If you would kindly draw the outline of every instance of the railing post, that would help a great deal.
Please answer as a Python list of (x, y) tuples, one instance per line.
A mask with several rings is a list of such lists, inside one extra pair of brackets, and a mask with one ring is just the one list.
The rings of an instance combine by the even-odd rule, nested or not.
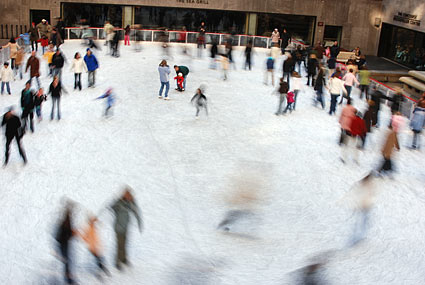
[(70, 29), (67, 29), (67, 38), (69, 41), (70, 37)]
[(154, 36), (152, 35), (154, 35), (154, 31), (152, 29), (151, 34), (151, 42), (155, 41), (154, 40)]
[(241, 44), (241, 37), (239, 34), (238, 38), (239, 36), (238, 42), (238, 46), (242, 45)]
[(101, 29), (96, 29), (96, 39), (99, 39), (99, 30)]

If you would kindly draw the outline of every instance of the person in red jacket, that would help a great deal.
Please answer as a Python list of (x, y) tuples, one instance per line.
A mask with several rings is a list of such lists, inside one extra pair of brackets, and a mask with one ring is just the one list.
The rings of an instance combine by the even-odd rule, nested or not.
[(183, 91), (183, 86), (184, 78), (182, 73), (178, 73), (178, 76), (174, 77), (175, 80), (177, 80), (177, 86), (178, 86), (177, 90), (181, 92)]
[(346, 122), (349, 127), (346, 137), (346, 141), (344, 146), (342, 148), (342, 161), (344, 164), (347, 160), (349, 155), (348, 152), (352, 151), (352, 155), (354, 162), (358, 164), (358, 149), (357, 145), (359, 139), (363, 139), (365, 137), (367, 130), (365, 122), (361, 117), (361, 113), (354, 109), (355, 116), (354, 116)]

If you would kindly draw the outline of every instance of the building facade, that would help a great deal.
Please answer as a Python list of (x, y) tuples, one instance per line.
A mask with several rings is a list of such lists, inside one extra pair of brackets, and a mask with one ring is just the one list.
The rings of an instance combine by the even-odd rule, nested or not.
[(67, 25), (76, 25), (84, 18), (90, 25), (103, 26), (104, 20), (111, 20), (115, 25), (124, 26), (128, 24), (140, 24), (145, 28), (153, 28), (166, 27), (172, 29), (179, 29), (185, 25), (189, 31), (196, 30), (201, 21), (205, 22), (210, 32), (231, 32), (240, 34), (261, 35), (268, 36), (274, 28), (287, 29), (293, 36), (311, 44), (318, 41), (331, 40), (340, 40), (342, 48), (352, 49), (359, 45), (365, 54), (377, 55), (381, 25), (377, 26), (375, 20), (382, 17), (383, 0), (357, 0), (353, 1), (327, 0), (175, 0), (70, 0), (1, 0), (0, 5), (0, 34), (3, 39), (23, 31), (32, 21), (37, 22), (44, 18), (55, 24), (55, 17), (63, 17)]

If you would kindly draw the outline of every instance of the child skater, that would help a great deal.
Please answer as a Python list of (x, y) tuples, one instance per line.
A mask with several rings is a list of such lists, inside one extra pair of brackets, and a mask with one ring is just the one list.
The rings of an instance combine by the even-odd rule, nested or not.
[(177, 89), (180, 93), (181, 92), (185, 89), (183, 89), (184, 78), (182, 73), (178, 73), (178, 75), (173, 79), (177, 80)]
[[(88, 220), (88, 224), (87, 226), (83, 232), (78, 232), (78, 234), (85, 242), (90, 252), (95, 258), (100, 271), (101, 270), (107, 274), (109, 277), (110, 273), (109, 272), (104, 265), (103, 260), (101, 253), (101, 246), (100, 244), (98, 232), (96, 228), (97, 218), (93, 216), (91, 216)], [(101, 279), (101, 275), (97, 272), (96, 275), (99, 279)]]
[(109, 88), (103, 95), (95, 99), (107, 99), (106, 103), (106, 107), (104, 115), (106, 117), (110, 116), (109, 115), (109, 110), (113, 107), (115, 100), (115, 96), (112, 91), (112, 88)]
[(207, 99), (205, 95), (202, 92), (201, 88), (198, 88), (196, 92), (196, 93), (191, 100), (191, 103), (195, 105), (196, 109), (196, 119), (200, 118), (199, 117), (199, 113), (201, 109), (205, 109), (205, 112), (208, 117), (207, 103)]
[(38, 119), (38, 123), (42, 121), (42, 117), (41, 110), (43, 101), (47, 101), (47, 96), (44, 94), (43, 89), (43, 88), (39, 88), (34, 98), (34, 103), (36, 114)]
[(291, 91), (287, 93), (287, 105), (283, 113), (285, 113), (289, 110), (290, 112), (291, 114), (294, 108), (295, 98), (294, 100), (295, 94)]

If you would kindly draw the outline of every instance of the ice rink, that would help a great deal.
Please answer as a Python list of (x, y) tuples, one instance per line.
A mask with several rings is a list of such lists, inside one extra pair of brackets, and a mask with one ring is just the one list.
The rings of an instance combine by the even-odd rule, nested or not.
[[(142, 45), (141, 53), (121, 44), (121, 58), (106, 56), (105, 48), (95, 52), (100, 64), (95, 88), (87, 89), (87, 74), (83, 74), (83, 91), (73, 91), (74, 76), (69, 67), (76, 51), (85, 54), (85, 47), (78, 41), (68, 41), (62, 47), (68, 62), (63, 69), (63, 84), (69, 93), (62, 96), (62, 120), (49, 121), (51, 98), (43, 106), (44, 121), (35, 124), (35, 134), (27, 133), (23, 140), (29, 163), (23, 167), (14, 141), (9, 165), (0, 171), (1, 183), (0, 284), (61, 284), (63, 265), (55, 256), (55, 227), (65, 197), (77, 202), (75, 228), (84, 227), (88, 213), (99, 214), (99, 227), (106, 263), (112, 274), (100, 282), (93, 274), (96, 266), (84, 243), (76, 237), (73, 243), (73, 270), (78, 284), (295, 284), (300, 269), (308, 264), (313, 256), (329, 251), (333, 252), (322, 274), (330, 284), (423, 284), (425, 280), (425, 191), (424, 151), (409, 150), (412, 135), (407, 122), (399, 136), (402, 150), (394, 156), (396, 171), (392, 179), (388, 177), (377, 179), (378, 196), (370, 217), (370, 227), (365, 241), (354, 248), (346, 248), (356, 217), (346, 198), (356, 182), (381, 163), (381, 149), (389, 119), (389, 108), (384, 105), (381, 114), (381, 127), (370, 134), (370, 139), (357, 164), (352, 161), (343, 164), (340, 160), (338, 109), (337, 116), (328, 116), (330, 95), (326, 95), (326, 110), (313, 106), (314, 90), (308, 86), (299, 94), (296, 111), (284, 116), (275, 116), (278, 100), (271, 85), (263, 85), (266, 50), (255, 49), (252, 72), (243, 70), (243, 50), (235, 47), (236, 70), (231, 70), (227, 81), (222, 81), (220, 71), (209, 69), (209, 52), (205, 51), (202, 59), (197, 58), (194, 46), (190, 51), (195, 57), (183, 55), (180, 47), (173, 46), (166, 57), (160, 45), (149, 43)], [(128, 183), (134, 190), (135, 198), (143, 213), (144, 230), (140, 235), (134, 220), (130, 228), (128, 255), (132, 265), (121, 272), (114, 268), (115, 237), (112, 225), (113, 215), (107, 208)], [(159, 80), (158, 65), (163, 57), (172, 65), (187, 65), (190, 69), (186, 91), (178, 94), (171, 81), (170, 101), (158, 100)], [(189, 102), (200, 84), (205, 84), (210, 116), (195, 120), (195, 109)], [(25, 74), (25, 79), (12, 82), (12, 96), (0, 96), (0, 108), (3, 112), (10, 104), (19, 107), (20, 93), (29, 74)], [(96, 99), (109, 87), (113, 87), (117, 97), (113, 118), (102, 118), (105, 102)], [(216, 229), (229, 210), (242, 210), (247, 213), (226, 232)], [(44, 60), (41, 69), (42, 86), (47, 90), (51, 81)], [(358, 99), (359, 89), (353, 91), (354, 105), (364, 112), (365, 102)], [(278, 59), (276, 75), (281, 76), (282, 59)], [(5, 140), (2, 134), (0, 150), (3, 154)]]

